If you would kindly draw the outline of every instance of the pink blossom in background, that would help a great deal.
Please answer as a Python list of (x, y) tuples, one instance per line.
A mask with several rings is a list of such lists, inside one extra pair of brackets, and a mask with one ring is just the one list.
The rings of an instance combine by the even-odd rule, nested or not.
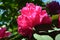
[(11, 36), (11, 32), (7, 31), (5, 33), (5, 37), (10, 37)]
[(51, 14), (55, 14), (59, 12), (57, 11), (60, 10), (60, 6), (59, 2), (55, 1), (53, 1), (49, 3), (46, 5), (46, 9), (47, 7), (48, 9)]
[(58, 26), (60, 29), (60, 15), (59, 13), (58, 22)]
[(3, 38), (4, 38), (5, 33), (6, 29), (7, 28), (0, 28), (0, 39)]
[(27, 2), (26, 7), (24, 7), (20, 10), (21, 14), (22, 15), (19, 15), (17, 19), (18, 29), (19, 34), (24, 35), (22, 36), (27, 36), (31, 37), (30, 34), (31, 36), (33, 32), (33, 28), (35, 25), (42, 24), (50, 24), (51, 22), (51, 17), (49, 17), (46, 11), (47, 10), (42, 10), (42, 7), (40, 6), (35, 5), (32, 3), (28, 3)]
[(11, 33), (6, 31), (6, 27), (0, 27), (0, 39), (7, 37), (8, 37), (12, 34)]

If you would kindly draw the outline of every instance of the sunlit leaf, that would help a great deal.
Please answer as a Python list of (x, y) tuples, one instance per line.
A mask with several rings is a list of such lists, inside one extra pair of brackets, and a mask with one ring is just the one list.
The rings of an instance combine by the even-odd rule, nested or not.
[(57, 36), (56, 34), (55, 40), (60, 40), (60, 34), (58, 34)]
[(38, 40), (53, 40), (50, 36), (46, 35), (42, 35), (34, 34), (34, 38)]

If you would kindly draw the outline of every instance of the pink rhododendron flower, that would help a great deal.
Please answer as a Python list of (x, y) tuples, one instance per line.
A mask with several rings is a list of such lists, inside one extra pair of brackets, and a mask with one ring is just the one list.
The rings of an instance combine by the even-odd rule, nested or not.
[(19, 18), (17, 20), (18, 26), (18, 32), (24, 36), (26, 36), (27, 35), (28, 36), (33, 34), (31, 34), (32, 32), (32, 25), (33, 27), (32, 21), (28, 18), (22, 15), (21, 15), (17, 17)]
[(40, 18), (39, 15), (41, 13), (42, 7), (38, 6), (36, 6), (32, 3), (27, 4), (29, 3), (27, 3), (25, 8), (24, 6), (21, 11), (21, 14), (28, 17), (30, 19), (34, 21), (32, 22), (36, 22), (34, 23), (38, 24), (40, 20), (38, 19)]
[(51, 24), (52, 22), (52, 18), (47, 16), (46, 16), (44, 17), (43, 18), (41, 24)]
[(42, 12), (40, 14), (40, 24), (51, 24), (52, 22), (52, 18), (48, 16), (47, 12), (45, 11), (47, 10), (42, 10)]
[(46, 10), (42, 10), (40, 14), (40, 22), (42, 22), (42, 19), (46, 16), (48, 16)]
[(18, 27), (18, 31), (20, 35), (21, 33), (21, 35), (31, 37), (33, 32), (32, 28), (27, 28), (23, 29), (22, 27)]
[(32, 27), (33, 25), (31, 19), (28, 18), (22, 15), (18, 16), (17, 22), (19, 27), (23, 26), (21, 27), (25, 28)]
[(33, 32), (33, 30), (32, 30), (35, 25), (42, 24), (46, 24), (44, 23), (49, 24), (51, 23), (51, 19), (48, 15), (46, 11), (47, 10), (42, 10), (42, 7), (40, 6), (35, 5), (32, 3), (27, 3), (25, 8), (24, 6), (20, 11), (21, 11), (21, 15), (18, 16), (17, 21), (18, 27), (18, 31), (21, 35), (26, 36), (30, 36), (31, 38), (30, 34), (31, 36)]
[(58, 26), (60, 29), (60, 15), (59, 13), (58, 22)]
[(11, 33), (6, 31), (6, 27), (0, 27), (0, 39), (3, 38), (8, 37)]

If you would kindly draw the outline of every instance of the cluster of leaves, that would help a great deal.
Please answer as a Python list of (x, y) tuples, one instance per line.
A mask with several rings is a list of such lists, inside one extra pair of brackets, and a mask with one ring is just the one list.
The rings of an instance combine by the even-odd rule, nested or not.
[[(42, 6), (44, 10), (44, 7), (45, 7), (44, 3), (42, 2), (42, 0), (0, 0), (0, 26), (2, 26), (2, 25), (6, 25), (8, 31), (10, 31), (12, 34), (9, 38), (5, 38), (0, 40), (53, 40), (53, 38), (57, 40), (59, 40), (60, 35), (59, 32), (57, 32), (59, 29), (54, 28), (54, 30), (41, 31), (40, 33), (37, 34), (37, 33), (34, 33), (33, 37), (31, 39), (28, 39), (26, 37), (21, 36), (20, 34), (19, 35), (17, 30), (17, 23), (16, 20), (18, 15), (20, 14), (19, 11), (21, 8), (24, 7), (27, 2), (32, 2), (35, 4)], [(53, 16), (52, 18), (54, 18), (57, 17), (57, 15)], [(55, 38), (55, 35), (57, 35), (56, 38)], [(58, 33), (59, 35), (57, 35)], [(3, 11), (1, 12), (1, 11)], [(55, 30), (57, 30), (55, 31)], [(41, 32), (43, 32), (41, 33)], [(39, 34), (41, 34), (39, 35)], [(54, 37), (52, 38), (52, 37)], [(54, 21), (54, 20), (53, 20)], [(55, 32), (56, 32), (56, 33)], [(51, 37), (50, 36), (51, 36)]]

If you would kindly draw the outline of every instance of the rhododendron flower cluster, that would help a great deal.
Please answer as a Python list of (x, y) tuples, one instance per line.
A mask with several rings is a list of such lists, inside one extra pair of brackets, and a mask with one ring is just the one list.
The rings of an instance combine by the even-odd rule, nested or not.
[(18, 30), (19, 34), (24, 35), (22, 36), (27, 36), (31, 37), (33, 32), (33, 27), (35, 27), (35, 25), (42, 24), (48, 24), (46, 25), (51, 24), (51, 20), (52, 22), (51, 17), (49, 17), (46, 11), (47, 10), (42, 10), (42, 7), (40, 6), (35, 5), (32, 3), (28, 3), (27, 2), (26, 7), (24, 7), (20, 10), (21, 14), (21, 15), (18, 16), (17, 20), (18, 26)]
[(53, 1), (49, 3), (45, 6), (48, 8), (49, 12), (53, 14), (58, 13), (60, 12), (59, 9), (60, 11), (60, 7), (59, 2)]
[(12, 34), (8, 31), (6, 31), (6, 27), (0, 27), (0, 39), (7, 37), (8, 37)]

